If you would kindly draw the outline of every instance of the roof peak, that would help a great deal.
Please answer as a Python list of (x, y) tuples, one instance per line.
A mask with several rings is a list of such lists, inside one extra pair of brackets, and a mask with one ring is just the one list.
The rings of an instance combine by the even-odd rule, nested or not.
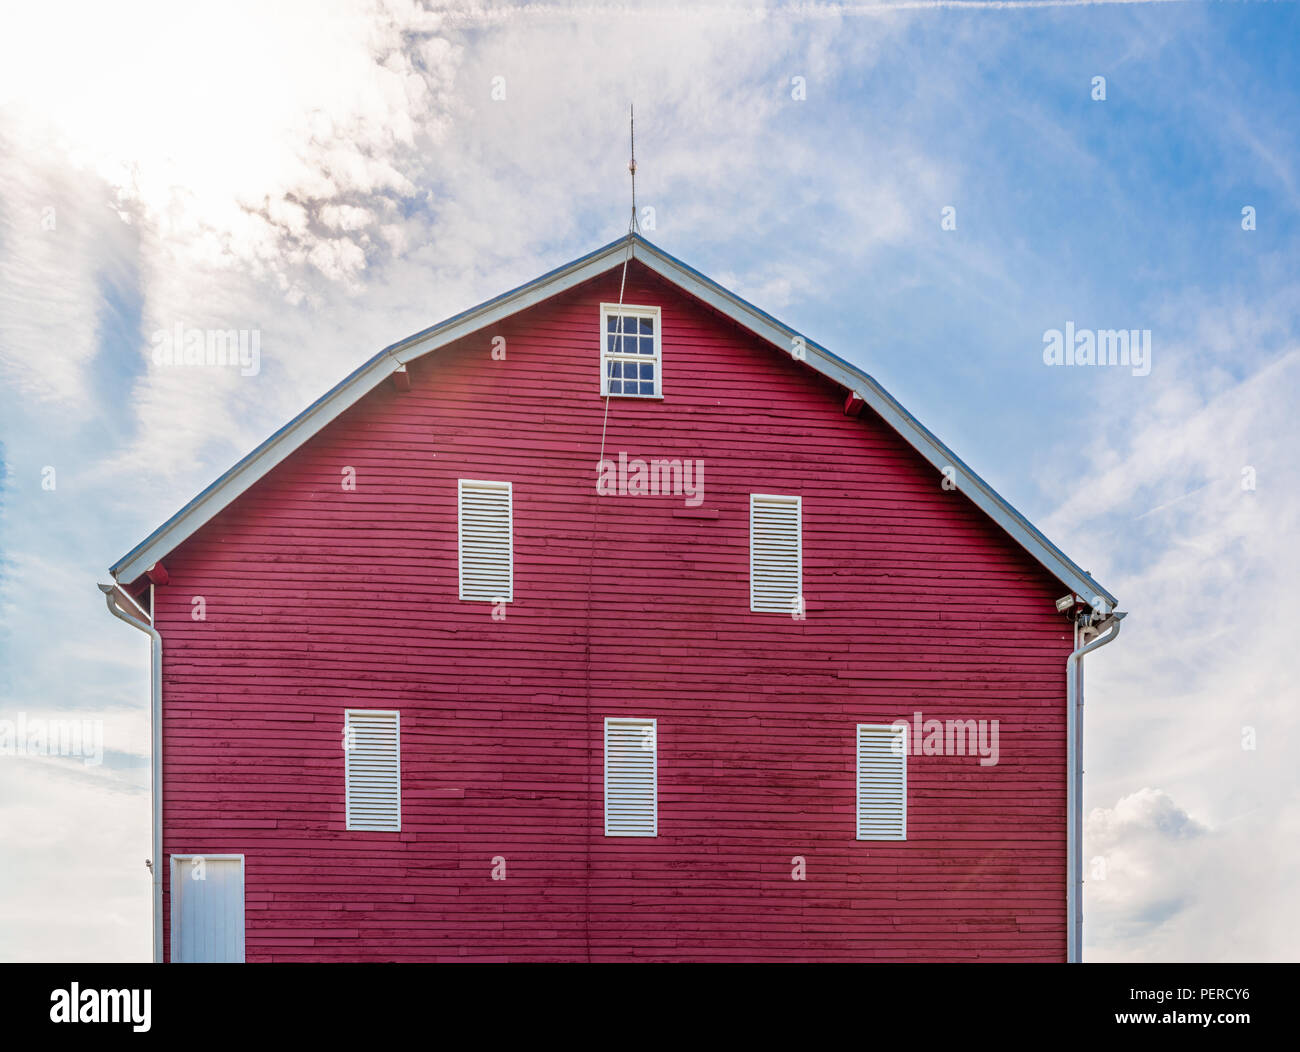
[(469, 334), (590, 280), (615, 266), (624, 252), (660, 276), (787, 354), (798, 347), (801, 360), (866, 403), (940, 472), (951, 472), (961, 490), (1044, 567), (1090, 605), (1108, 614), (1117, 600), (1069, 558), (912, 415), (871, 376), (679, 260), (631, 228), (626, 234), (533, 280), (457, 314), (384, 348), (232, 467), (117, 562), (110, 571), (119, 582), (130, 583), (210, 520), (326, 425), (406, 364)]

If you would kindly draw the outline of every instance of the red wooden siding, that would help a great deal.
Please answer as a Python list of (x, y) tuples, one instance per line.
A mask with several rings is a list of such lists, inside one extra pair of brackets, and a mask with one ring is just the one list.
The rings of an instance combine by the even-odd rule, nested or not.
[[(705, 502), (693, 510), (679, 497), (595, 496), (604, 401), (598, 395), (598, 303), (618, 299), (618, 270), (413, 364), (409, 392), (383, 384), (167, 558), (171, 582), (155, 591), (164, 662), (165, 852), (245, 853), (248, 960), (866, 960), (1065, 959), (1065, 662), (1071, 631), (1052, 605), (1063, 588), (874, 416), (845, 417), (843, 391), (634, 264), (625, 302), (663, 307), (663, 400), (611, 400), (605, 454), (704, 460)], [(855, 724), (909, 719), (916, 709), (933, 718), (999, 719), (1001, 759), (995, 768), (968, 757), (909, 756), (906, 842), (855, 840)], [(360, 706), (401, 710), (402, 832), (344, 831), (343, 710)], [(515, 599), (496, 622), (490, 604), (457, 600), (457, 479), (513, 482)], [(748, 611), (749, 493), (801, 494), (807, 621)], [(658, 719), (659, 837), (603, 837), (602, 720), (619, 715)], [(807, 880), (791, 880), (793, 856), (807, 858)], [(205, 596), (207, 621), (190, 620), (195, 595)], [(507, 360), (490, 358), (495, 335), (507, 337)], [(494, 855), (506, 858), (507, 880), (491, 880)], [(342, 468), (356, 468), (356, 492), (341, 489)]]

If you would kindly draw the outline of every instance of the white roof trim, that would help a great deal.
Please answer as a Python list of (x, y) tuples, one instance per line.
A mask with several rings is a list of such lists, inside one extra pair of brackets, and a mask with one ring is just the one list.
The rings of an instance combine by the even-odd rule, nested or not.
[(114, 578), (129, 584), (179, 545), (307, 441), (400, 368), (412, 360), (599, 275), (619, 263), (626, 252), (626, 239), (621, 239), (601, 250), (386, 348), (248, 454), (110, 569)]
[[(123, 558), (110, 570), (116, 579), (129, 583), (175, 548), (334, 419), (376, 387), (396, 369), (443, 346), (567, 290), (618, 265), (627, 254), (629, 238), (621, 238), (588, 255), (386, 348), (250, 453)], [(806, 364), (858, 395), (939, 471), (951, 466), (959, 489), (1064, 584), (1090, 605), (1112, 611), (1117, 601), (1064, 554), (905, 409), (871, 377), (641, 238), (631, 235), (632, 255), (648, 268), (788, 354), (796, 337), (803, 340)]]

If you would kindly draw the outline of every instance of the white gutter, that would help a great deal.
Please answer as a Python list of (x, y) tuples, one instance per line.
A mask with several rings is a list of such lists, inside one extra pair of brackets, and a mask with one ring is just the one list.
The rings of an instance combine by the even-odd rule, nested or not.
[[(1066, 900), (1067, 920), (1067, 963), (1082, 963), (1083, 883), (1082, 805), (1083, 801), (1083, 656), (1113, 641), (1119, 634), (1125, 612), (1117, 612), (1101, 623), (1102, 630), (1110, 629), (1107, 634), (1075, 648), (1066, 661), (1067, 691), (1067, 886)], [(1077, 623), (1074, 627), (1076, 644), (1080, 637), (1080, 627)]]
[(162, 729), (161, 725), (162, 663), (162, 638), (141, 609), (116, 585), (98, 584), (99, 589), (104, 593), (109, 612), (119, 619), (146, 633), (151, 638), (151, 717), (152, 749), (151, 762), (152, 784), (151, 798), (152, 822), (152, 939), (154, 964), (163, 962), (162, 890)]

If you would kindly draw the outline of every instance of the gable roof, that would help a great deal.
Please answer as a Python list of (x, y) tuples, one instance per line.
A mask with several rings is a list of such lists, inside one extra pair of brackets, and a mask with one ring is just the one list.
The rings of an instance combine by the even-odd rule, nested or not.
[(1104, 613), (1113, 610), (1117, 600), (1072, 561), (866, 373), (813, 342), (633, 232), (532, 281), (460, 313), (385, 348), (244, 457), (117, 562), (110, 571), (118, 581), (129, 584), (183, 542), (323, 428), (410, 361), (596, 277), (631, 258), (787, 354), (802, 339), (806, 364), (856, 394), (939, 471), (951, 467), (958, 488), (1061, 582), (1092, 606), (1104, 605)]

